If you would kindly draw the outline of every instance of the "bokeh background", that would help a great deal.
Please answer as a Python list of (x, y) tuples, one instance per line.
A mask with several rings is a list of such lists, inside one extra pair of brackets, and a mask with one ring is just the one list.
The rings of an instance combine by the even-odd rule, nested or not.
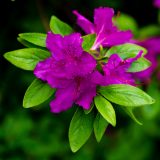
[[(160, 107), (156, 110), (154, 116), (148, 116), (151, 112), (147, 112), (148, 115), (144, 115), (142, 111), (137, 110), (137, 115), (143, 123), (143, 126), (138, 125), (119, 109), (116, 109), (117, 117), (117, 126), (114, 128), (109, 126), (101, 142), (97, 144), (93, 134), (91, 137), (81, 150), (74, 154), (70, 151), (68, 140), (68, 129), (71, 118), (75, 110), (75, 108), (57, 115), (50, 113), (49, 100), (45, 103), (37, 107), (29, 109), (24, 109), (22, 106), (22, 102), (25, 91), (32, 81), (34, 77), (32, 72), (24, 71), (17, 68), (12, 65), (3, 58), (3, 54), (8, 51), (19, 49), (24, 47), (16, 40), (19, 33), (30, 32), (40, 32), (44, 33), (48, 31), (48, 26), (51, 15), (55, 15), (62, 20), (72, 25), (75, 29), (79, 29), (75, 24), (75, 18), (71, 11), (77, 9), (91, 20), (92, 18), (94, 8), (101, 6), (107, 6), (115, 8), (116, 13), (121, 12), (131, 15), (137, 21), (139, 28), (144, 27), (148, 25), (157, 23), (157, 9), (153, 7), (152, 0), (1, 0), (0, 3), (0, 160), (53, 160), (98, 160), (153, 160), (160, 159), (159, 147), (160, 145)], [(152, 106), (150, 110), (155, 109)], [(156, 95), (160, 94), (156, 91)]]

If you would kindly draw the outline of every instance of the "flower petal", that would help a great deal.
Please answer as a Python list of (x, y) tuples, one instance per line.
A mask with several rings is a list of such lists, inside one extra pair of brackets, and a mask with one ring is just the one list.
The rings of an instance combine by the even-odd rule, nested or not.
[(66, 88), (61, 89), (57, 89), (55, 96), (55, 99), (53, 101), (52, 100), (50, 104), (51, 108), (51, 112), (56, 113), (60, 113), (58, 112), (64, 111), (72, 107), (72, 106), (74, 102), (74, 98), (75, 88), (74, 84), (72, 85), (71, 85)]
[(108, 46), (119, 45), (129, 41), (133, 36), (132, 32), (128, 30), (129, 31), (117, 31), (112, 33), (108, 35), (106, 35), (106, 38), (102, 43), (103, 46)]
[(135, 85), (135, 81), (133, 76), (132, 74), (127, 72), (127, 71), (131, 64), (131, 62), (126, 63), (124, 59), (123, 61), (117, 54), (112, 54), (114, 55), (111, 55), (109, 59), (107, 64), (103, 67), (103, 70), (105, 75), (104, 82), (105, 85), (116, 84), (126, 84)]
[(114, 15), (114, 10), (111, 8), (105, 7), (101, 7), (94, 10), (94, 22), (96, 30), (96, 33), (99, 34), (99, 32), (108, 32), (108, 31), (113, 29), (112, 26), (113, 26), (112, 19)]
[(57, 34), (53, 34), (52, 32), (48, 32), (46, 42), (46, 46), (50, 51), (51, 52), (53, 57), (56, 59), (62, 59), (63, 57), (63, 51), (62, 53), (63, 45), (63, 37), (61, 35)]
[(90, 21), (80, 14), (75, 10), (74, 9), (73, 14), (77, 16), (77, 24), (84, 30), (86, 34), (94, 33), (94, 26)]
[[(81, 93), (75, 102), (77, 104), (81, 106), (83, 106), (81, 107), (88, 110), (90, 107), (94, 97), (96, 96), (96, 85), (90, 84), (90, 82), (86, 81), (88, 82), (83, 81), (85, 82), (82, 82), (87, 84), (80, 84), (82, 85), (81, 92)], [(84, 87), (85, 85), (85, 89)]]

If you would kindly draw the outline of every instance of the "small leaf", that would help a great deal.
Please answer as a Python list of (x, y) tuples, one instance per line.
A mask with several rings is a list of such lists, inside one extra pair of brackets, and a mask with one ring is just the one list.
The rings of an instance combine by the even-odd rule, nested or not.
[(94, 117), (92, 112), (86, 115), (83, 110), (84, 109), (78, 108), (73, 117), (70, 124), (69, 131), (69, 139), (70, 145), (72, 152), (76, 152), (77, 151), (84, 145), (90, 136), (93, 128), (93, 123)]
[(145, 55), (147, 52), (148, 51), (144, 48), (138, 45), (130, 43), (126, 43), (126, 44), (119, 45), (112, 47), (107, 51), (106, 56), (106, 57), (110, 57), (111, 55), (116, 53), (117, 54), (123, 59), (131, 58), (136, 57), (136, 56), (141, 50), (143, 51), (143, 55)]
[(130, 69), (129, 67), (128, 72), (137, 72), (142, 71), (146, 69), (151, 66), (151, 62), (150, 61), (143, 57), (140, 58), (132, 63)]
[(56, 90), (52, 88), (46, 83), (45, 83), (42, 81), (38, 79), (35, 79), (32, 83), (28, 88), (24, 96), (23, 102), (23, 106), (24, 108), (28, 108), (36, 106), (44, 102), (49, 98), (52, 96), (55, 91)]
[(82, 46), (85, 51), (89, 52), (94, 43), (96, 38), (96, 34), (90, 34), (82, 37), (83, 39), (83, 41)]
[(64, 36), (69, 34), (73, 32), (73, 29), (67, 24), (58, 19), (57, 17), (53, 16), (51, 18), (50, 25), (51, 31), (56, 34), (59, 34)]
[(46, 47), (46, 39), (47, 35), (46, 34), (38, 33), (21, 33), (23, 34), (19, 34), (19, 37), (24, 40), (34, 44), (38, 46), (45, 47)]
[(108, 121), (112, 126), (116, 126), (116, 117), (114, 109), (110, 102), (101, 96), (96, 96), (94, 99), (95, 105), (100, 114), (102, 115), (104, 119)]
[(155, 100), (143, 91), (140, 89), (136, 87), (128, 85), (121, 84), (117, 84), (115, 85), (111, 85), (104, 87), (100, 87), (99, 92), (102, 95), (107, 99), (112, 102), (116, 104), (117, 104), (128, 107), (136, 107), (145, 105), (149, 104), (153, 104), (155, 101)]
[(135, 116), (133, 112), (133, 109), (135, 108), (131, 107), (123, 107), (121, 106), (126, 113), (134, 120), (137, 124), (142, 125), (142, 124)]
[(50, 57), (50, 53), (47, 51), (41, 49), (35, 48), (24, 48), (26, 49), (21, 49), (5, 53), (4, 56), (9, 62), (18, 67), (25, 70), (33, 70), (38, 62), (43, 60), (49, 57)]
[(104, 134), (108, 125), (108, 122), (98, 113), (94, 121), (94, 132), (97, 142), (101, 142), (99, 141), (103, 138), (102, 137)]

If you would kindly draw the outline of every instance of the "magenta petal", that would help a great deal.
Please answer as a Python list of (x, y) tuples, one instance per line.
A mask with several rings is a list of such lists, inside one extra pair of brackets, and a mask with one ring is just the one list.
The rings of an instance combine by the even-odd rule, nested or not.
[(111, 55), (107, 63), (103, 68), (104, 74), (105, 75), (104, 82), (105, 85), (116, 84), (126, 84), (135, 85), (135, 81), (133, 76), (132, 74), (127, 72), (128, 68), (130, 67), (131, 63), (128, 63), (126, 62), (122, 59), (116, 54), (112, 54), (114, 55)]
[(50, 66), (52, 62), (51, 63), (52, 59), (50, 58), (47, 59), (38, 63), (35, 68), (34, 70), (34, 74), (36, 77), (41, 79), (42, 80), (46, 81), (47, 79), (47, 75), (50, 74)]
[(64, 56), (74, 57), (78, 57), (82, 54), (83, 50), (82, 47), (82, 43), (83, 39), (82, 39), (80, 34), (78, 33), (72, 33), (72, 34), (65, 36), (63, 40), (63, 52)]
[(156, 8), (160, 8), (160, 0), (154, 0), (154, 3), (153, 3)]
[(99, 34), (99, 32), (103, 32), (104, 33), (112, 29), (112, 19), (114, 15), (114, 10), (112, 8), (104, 7), (105, 8), (101, 7), (94, 10), (94, 22), (96, 30), (96, 33)]
[(52, 32), (48, 32), (46, 42), (46, 46), (50, 51), (51, 52), (53, 57), (57, 59), (61, 59), (63, 56), (63, 51), (62, 53), (63, 45), (63, 38), (62, 36), (57, 34), (53, 34)]
[(61, 89), (57, 89), (55, 96), (55, 99), (53, 101), (52, 100), (50, 104), (51, 108), (51, 112), (58, 113), (62, 111), (64, 111), (72, 107), (72, 106), (74, 102), (74, 93), (75, 93), (74, 89), (75, 89), (74, 85), (70, 85), (72, 86), (68, 86), (67, 88)]
[(80, 14), (75, 10), (74, 12), (73, 10), (73, 15), (74, 13), (77, 17), (77, 24), (84, 30), (86, 34), (94, 33), (94, 26), (90, 21)]
[(89, 75), (85, 78), (81, 79), (81, 81), (79, 85), (78, 84), (79, 91), (80, 89), (79, 95), (76, 100), (75, 103), (81, 106), (85, 109), (89, 109), (92, 101), (93, 101), (94, 96), (96, 96), (96, 84), (93, 83), (91, 77), (92, 79), (92, 75), (91, 74)]
[(96, 87), (92, 88), (89, 88), (89, 90), (86, 89), (85, 93), (84, 91), (82, 95), (81, 93), (81, 96), (77, 99), (75, 103), (81, 106), (83, 106), (81, 107), (87, 110), (91, 108), (90, 107), (94, 97), (96, 96)]
[(122, 44), (128, 42), (133, 36), (132, 32), (130, 31), (119, 31), (112, 33), (106, 36), (106, 39), (102, 42), (103, 46), (110, 46)]

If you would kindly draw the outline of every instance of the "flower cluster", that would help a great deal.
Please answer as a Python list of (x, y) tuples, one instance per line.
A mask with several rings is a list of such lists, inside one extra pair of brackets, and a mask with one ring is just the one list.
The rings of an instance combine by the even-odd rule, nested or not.
[[(141, 51), (135, 58), (131, 58), (124, 60), (116, 53), (110, 56), (107, 62), (99, 64), (101, 68), (99, 71), (97, 68), (98, 63), (94, 57), (89, 53), (83, 50), (82, 45), (83, 40), (81, 37), (80, 33), (74, 33), (67, 35), (63, 37), (60, 35), (49, 32), (47, 36), (46, 42), (46, 46), (51, 53), (51, 57), (42, 61), (38, 63), (34, 71), (35, 76), (46, 82), (52, 87), (57, 89), (54, 100), (50, 104), (52, 112), (57, 113), (69, 109), (74, 103), (77, 104), (85, 109), (89, 109), (93, 100), (96, 95), (96, 88), (98, 85), (105, 86), (112, 84), (126, 84), (135, 85), (135, 81), (132, 73), (127, 72), (132, 63), (141, 57)], [(112, 19), (114, 15), (113, 9), (109, 8), (99, 8), (95, 9), (94, 18), (94, 24), (81, 15), (76, 11), (72, 12), (77, 16), (77, 24), (88, 34), (96, 34), (95, 41), (90, 49), (98, 52), (100, 46), (106, 47), (110, 47), (115, 45), (122, 44), (128, 41), (133, 37), (131, 31), (121, 31), (113, 24)]]
[[(85, 31), (85, 36), (78, 32), (74, 32), (72, 28), (67, 24), (63, 22), (56, 17), (52, 16), (50, 24), (51, 31), (46, 34), (38, 33), (25, 33), (19, 34), (18, 40), (28, 48), (18, 50), (5, 53), (4, 57), (14, 65), (22, 69), (33, 71), (36, 78), (28, 88), (23, 99), (23, 106), (26, 108), (33, 107), (41, 104), (54, 95), (54, 99), (50, 102), (51, 112), (58, 113), (67, 110), (73, 106), (77, 106), (77, 110), (74, 115), (70, 124), (69, 131), (69, 138), (71, 149), (75, 153), (86, 142), (94, 127), (94, 133), (97, 141), (99, 142), (104, 134), (107, 126), (110, 124), (115, 127), (116, 123), (116, 114), (114, 108), (117, 105), (122, 108), (133, 120), (139, 124), (141, 124), (136, 118), (133, 113), (132, 110), (136, 107), (147, 105), (154, 103), (154, 99), (137, 87), (136, 80), (138, 78), (150, 75), (150, 71), (154, 66), (155, 58), (152, 58), (151, 53), (156, 56), (159, 45), (158, 46), (159, 41), (152, 39), (147, 42), (141, 42), (138, 46), (132, 38), (132, 34), (130, 30), (124, 31), (115, 26), (112, 20), (114, 16), (114, 9), (106, 7), (101, 7), (94, 10), (94, 23), (91, 22), (83, 16), (77, 11), (73, 11), (73, 13), (77, 19), (77, 24)], [(146, 56), (147, 50), (141, 46), (147, 47), (150, 52)], [(154, 64), (148, 69), (147, 68), (151, 65), (147, 58)]]

